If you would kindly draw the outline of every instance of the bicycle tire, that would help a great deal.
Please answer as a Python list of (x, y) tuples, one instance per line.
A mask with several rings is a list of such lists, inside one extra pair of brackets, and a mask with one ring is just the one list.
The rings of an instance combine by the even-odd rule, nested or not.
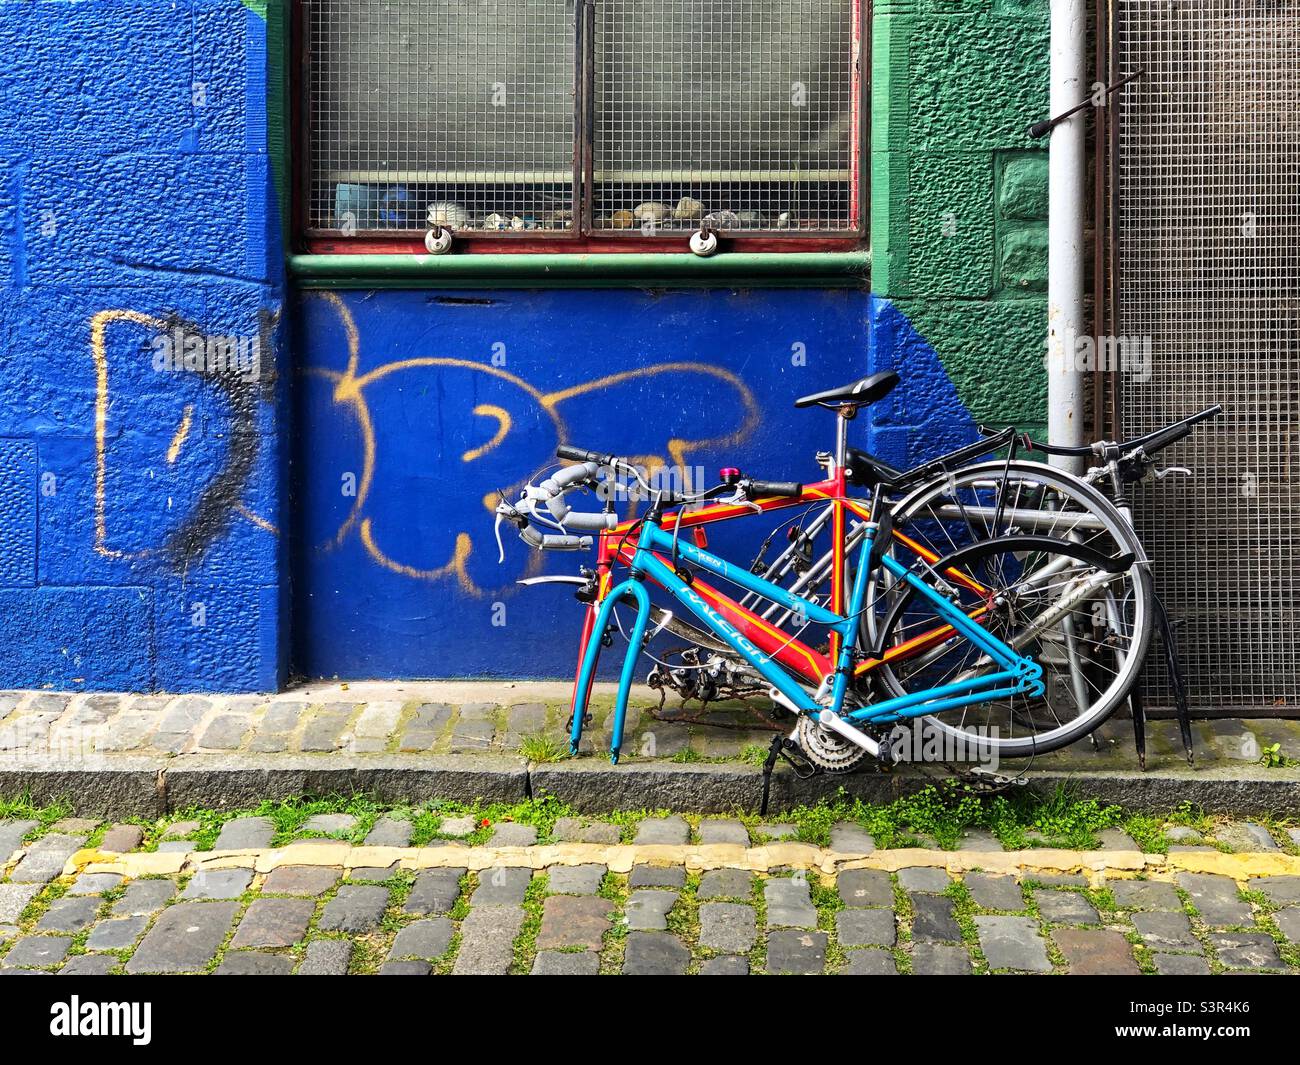
[[(1100, 696), (1067, 722), (1061, 722), (1047, 695), (1040, 697), (1059, 724), (1045, 732), (1018, 737), (972, 738), (963, 710), (960, 725), (940, 716), (928, 715), (921, 719), (953, 738), (960, 738), (965, 748), (983, 758), (995, 752), (1001, 758), (1029, 757), (1050, 752), (1071, 744), (1096, 729), (1126, 699), (1140, 675), (1150, 644), (1154, 613), (1154, 600), (1149, 569), (1144, 560), (1133, 557), (1122, 572), (1132, 583), (1132, 619), (1129, 624), (1128, 643), (1121, 666)], [(1028, 536), (1013, 536), (977, 541), (944, 558), (943, 568), (967, 568), (982, 555), (990, 556), (1005, 552), (1013, 558), (1017, 550), (1038, 549), (1028, 542), (1051, 539)], [(909, 584), (904, 592), (895, 599), (882, 625), (880, 648), (892, 646), (892, 641), (903, 633), (895, 633), (916, 593)], [(921, 688), (907, 683), (892, 666), (883, 666), (874, 672), (885, 696), (898, 696)], [(1094, 554), (1073, 541), (1057, 540), (1053, 551), (1085, 563)], [(1032, 721), (1036, 709), (1026, 702), (1020, 714)], [(922, 687), (933, 687), (945, 681), (932, 678), (924, 680)], [(1008, 713), (1015, 717), (1014, 700), (1012, 696)], [(1112, 601), (1111, 614), (1117, 612)]]

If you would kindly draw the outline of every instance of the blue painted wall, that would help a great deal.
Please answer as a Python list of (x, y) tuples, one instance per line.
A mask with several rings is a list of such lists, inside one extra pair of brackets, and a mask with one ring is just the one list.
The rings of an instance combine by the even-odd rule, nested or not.
[[(969, 434), (969, 423), (935, 356), (895, 309), (861, 291), (388, 292), (306, 293), (299, 300), (300, 401), (295, 412), (295, 670), (311, 676), (480, 676), (561, 677), (571, 673), (580, 609), (566, 590), (517, 588), (515, 579), (540, 572), (573, 573), (592, 556), (533, 554), (506, 528), (504, 565), (498, 564), (490, 510), (497, 488), (511, 488), (551, 463), (558, 441), (701, 468), (708, 477), (727, 464), (772, 479), (816, 480), (815, 453), (833, 443), (834, 421), (825, 411), (793, 411), (792, 399), (897, 363), (907, 376), (903, 388), (855, 427), (855, 442), (873, 444), (892, 457), (931, 453), (937, 441)], [(712, 535), (713, 547), (749, 546), (740, 531)], [(878, 357), (870, 354), (873, 328), (886, 340)]]
[[(267, 38), (264, 18), (236, 0), (85, 0), (78, 2), (0, 2), (0, 448), (0, 687), (43, 686), (70, 689), (265, 689), (283, 677), (285, 615), (280, 542), (283, 459), (279, 451), (276, 357), (282, 299), (279, 221), (267, 148)], [(259, 343), (259, 371), (228, 371), (211, 362), (167, 369), (155, 340), (177, 328), (193, 336)]]
[[(905, 387), (855, 429), (856, 438), (903, 462), (967, 437), (971, 422), (933, 351), (896, 306), (859, 291), (384, 292), (304, 293), (286, 315), (277, 193), (268, 143), (268, 34), (261, 4), (224, 0), (29, 0), (0, 8), (0, 449), (0, 686), (73, 689), (266, 690), (294, 671), (323, 676), (564, 676), (571, 671), (577, 607), (563, 592), (516, 593), (515, 578), (540, 569), (571, 573), (582, 556), (538, 557), (508, 534), (505, 565), (498, 565), (486, 498), (545, 467), (559, 439), (705, 468), (737, 463), (764, 477), (813, 478), (813, 454), (832, 439), (829, 416), (790, 409), (791, 398), (890, 365), (904, 370)], [(230, 368), (160, 359), (160, 340), (180, 335), (257, 345), (258, 363)]]

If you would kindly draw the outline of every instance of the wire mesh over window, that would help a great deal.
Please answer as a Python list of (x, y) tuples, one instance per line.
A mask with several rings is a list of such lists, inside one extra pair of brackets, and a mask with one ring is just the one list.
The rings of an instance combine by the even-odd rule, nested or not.
[[(1149, 345), (1149, 357), (1125, 368), (1122, 378), (1122, 427), (1127, 434), (1141, 433), (1218, 402), (1228, 416), (1200, 429), (1168, 453), (1170, 463), (1195, 468), (1194, 480), (1171, 478), (1150, 487), (1138, 501), (1139, 528), (1155, 561), (1156, 584), (1174, 619), (1194, 704), (1204, 709), (1300, 709), (1300, 77), (1300, 0), (1117, 0), (1117, 57), (1122, 73), (1145, 68), (1147, 75), (1124, 89), (1118, 163), (1120, 323), (1124, 335)], [(1147, 668), (1153, 695), (1163, 704), (1172, 701), (1161, 668)]]
[(648, 233), (700, 228), (770, 231), (839, 232), (855, 228), (854, 129), (855, 0), (599, 0), (595, 8), (592, 227)]
[(305, 3), (311, 151), (308, 215), (311, 229), (349, 233), (423, 231), (434, 221), (456, 230), (566, 230), (573, 225), (575, 178), (575, 87), (577, 79), (575, 0), (402, 0), (309, 0)]

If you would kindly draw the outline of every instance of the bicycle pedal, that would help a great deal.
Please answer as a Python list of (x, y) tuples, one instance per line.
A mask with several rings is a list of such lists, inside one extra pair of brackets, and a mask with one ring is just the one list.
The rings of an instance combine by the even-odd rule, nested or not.
[(809, 779), (821, 772), (821, 768), (807, 758), (803, 751), (794, 742), (786, 739), (777, 753), (783, 760), (787, 762), (798, 779)]

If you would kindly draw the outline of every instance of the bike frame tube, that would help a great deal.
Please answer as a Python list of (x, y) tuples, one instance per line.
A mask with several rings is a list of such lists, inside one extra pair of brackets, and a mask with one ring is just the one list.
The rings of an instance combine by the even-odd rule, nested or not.
[[(850, 498), (841, 471), (823, 481), (807, 484), (799, 497), (772, 497), (745, 504), (721, 503), (664, 514), (662, 528), (694, 528), (717, 522), (806, 505), (826, 504), (829, 518), (842, 514), (840, 529), (850, 513), (865, 522), (870, 521), (872, 509), (868, 501)], [(700, 580), (695, 589), (760, 649), (813, 685), (818, 685), (832, 671), (835, 658), (807, 646), (761, 615)], [(637, 519), (629, 519), (598, 535), (597, 598), (585, 610), (571, 708), (573, 717), (585, 715), (590, 689), (580, 688), (581, 666), (594, 632), (596, 616), (610, 588), (610, 571), (617, 560), (631, 565), (637, 549), (628, 541)], [(914, 657), (949, 639), (953, 628), (942, 624), (929, 633), (923, 633), (875, 658), (854, 663), (853, 674), (856, 678), (897, 659)], [(844, 588), (844, 560), (857, 545), (859, 531), (846, 538), (835, 538), (844, 549), (833, 553), (833, 587)], [(939, 561), (937, 553), (895, 528), (890, 538), (930, 565)], [(950, 567), (944, 577), (981, 596), (987, 590), (964, 572)], [(982, 616), (984, 608), (971, 612), (972, 617)], [(832, 630), (832, 643), (837, 642), (838, 630)]]
[(816, 711), (816, 705), (809, 693), (770, 657), (764, 654), (718, 613), (710, 608), (704, 600), (668, 566), (654, 555), (647, 552), (641, 560), (646, 575), (660, 584), (679, 602), (704, 623), (752, 666), (771, 685), (803, 713)]
[[(673, 537), (648, 521), (637, 550), (652, 552), (656, 548), (669, 552), (675, 551), (678, 556), (721, 578), (803, 614), (816, 624), (833, 625), (845, 620), (841, 614), (799, 596), (743, 568), (729, 563), (687, 541), (679, 540), (675, 543)], [(640, 568), (640, 559), (633, 562), (634, 567)]]
[[(614, 608), (624, 595), (630, 594), (636, 600), (637, 610), (627, 653), (622, 667), (611, 730), (610, 756), (612, 761), (617, 762), (622, 743), (625, 715), (636, 663), (647, 628), (650, 606), (649, 595), (642, 582), (634, 575), (609, 591), (596, 614), (590, 639), (587, 643), (575, 686), (574, 704), (585, 709), (589, 696), (603, 636), (608, 626)], [(583, 714), (575, 710), (570, 731), (570, 747), (572, 754), (578, 752), (583, 726)]]
[[(842, 639), (832, 684), (829, 710), (838, 715), (843, 711), (857, 638), (857, 617), (862, 609), (876, 528), (870, 525), (860, 548), (860, 561), (846, 613), (840, 615), (688, 543), (676, 541), (651, 517), (642, 525), (628, 579), (609, 590), (596, 614), (575, 685), (575, 709), (571, 728), (571, 750), (578, 751), (584, 719), (576, 707), (586, 705), (603, 636), (618, 602), (629, 593), (637, 603), (637, 614), (622, 668), (611, 737), (611, 759), (617, 762), (632, 675), (647, 628), (650, 605), (644, 579), (654, 580), (742, 657), (798, 711), (816, 716), (823, 710), (800, 684), (686, 582), (654, 549), (672, 551), (701, 568), (780, 603), (839, 633)], [(997, 672), (890, 699), (852, 712), (847, 719), (859, 722), (885, 723), (1030, 691), (1042, 694), (1041, 667), (1003, 643), (892, 557), (882, 556), (880, 563), (898, 579), (911, 585), (949, 627), (1004, 667)]]
[[(754, 644), (815, 686), (832, 671), (835, 658), (810, 648), (746, 605), (745, 601), (738, 602), (701, 580), (695, 588)], [(755, 514), (753, 509), (732, 503), (664, 514), (662, 528), (694, 527)], [(897, 658), (919, 654), (952, 635), (950, 626), (938, 626), (932, 633), (920, 635), (879, 657), (854, 664), (853, 673), (859, 677)], [(599, 546), (601, 565), (606, 567), (616, 559), (633, 566), (637, 546), (627, 541), (634, 524), (630, 520), (600, 534)], [(781, 497), (757, 501), (762, 511), (783, 509), (803, 503), (824, 503), (834, 508), (833, 480), (807, 486), (799, 498)], [(890, 537), (929, 564), (939, 561), (939, 555), (894, 529)], [(943, 576), (979, 595), (986, 590), (968, 575), (951, 567)], [(849, 512), (868, 520), (871, 510), (859, 501), (845, 498), (839, 500)], [(838, 582), (843, 582), (843, 558), (860, 544), (860, 533), (848, 537), (840, 557)], [(588, 608), (588, 616), (594, 616), (595, 604)], [(678, 538), (679, 554), (684, 542)]]

